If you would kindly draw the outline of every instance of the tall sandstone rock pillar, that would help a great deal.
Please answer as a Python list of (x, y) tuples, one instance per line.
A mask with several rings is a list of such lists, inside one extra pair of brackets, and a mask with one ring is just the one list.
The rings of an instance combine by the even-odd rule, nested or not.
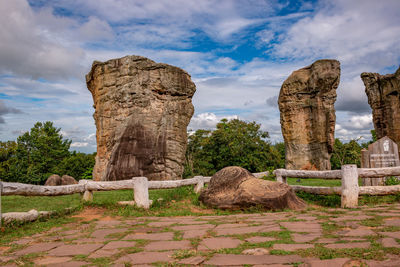
[(150, 180), (161, 180), (180, 179), (182, 174), (187, 140), (187, 127), (194, 111), (191, 99), (196, 89), (188, 73), (179, 68), (165, 64), (157, 63), (141, 56), (127, 56), (122, 58), (102, 62), (94, 61), (90, 72), (86, 76), (87, 86), (93, 97), (95, 111), (94, 116), (96, 126), (97, 150), (96, 162), (93, 173), (94, 179), (98, 181), (109, 181), (129, 179), (140, 176), (145, 176)]
[(397, 143), (400, 147), (400, 67), (394, 74), (385, 75), (381, 75), (377, 73), (362, 73), (361, 78), (365, 86), (365, 91), (368, 97), (368, 102), (372, 109), (374, 126), (376, 133), (378, 139), (387, 136)]
[(336, 98), (336, 90), (339, 84), (340, 78), (340, 65), (339, 61), (326, 59), (316, 61), (310, 66), (294, 71), (284, 82), (281, 88), (278, 101), (280, 113), (281, 128), (285, 143), (286, 155), (286, 169), (305, 169), (328, 170), (331, 168), (330, 159), (330, 154), (333, 150), (334, 140), (335, 121), (336, 119), (334, 105)]

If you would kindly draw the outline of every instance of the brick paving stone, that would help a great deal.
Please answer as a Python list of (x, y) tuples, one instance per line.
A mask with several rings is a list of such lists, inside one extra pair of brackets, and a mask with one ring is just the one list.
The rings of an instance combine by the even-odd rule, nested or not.
[(241, 252), (243, 253), (240, 254), (251, 255), (268, 255), (270, 251), (268, 249), (264, 248), (255, 248), (251, 249), (247, 249)]
[(172, 240), (174, 236), (174, 233), (170, 232), (165, 232), (161, 233), (139, 233), (135, 234), (135, 233), (127, 235), (122, 239), (125, 240), (144, 239), (147, 240), (153, 240), (157, 241), (157, 240), (161, 241)]
[(174, 226), (170, 228), (176, 231), (194, 230), (203, 229), (211, 229), (215, 228), (215, 225), (209, 224), (201, 224), (197, 225), (192, 225)]
[(117, 228), (115, 229), (102, 229), (94, 231), (91, 235), (94, 238), (103, 239), (101, 238), (106, 238), (106, 236), (117, 233), (122, 233), (128, 231), (128, 229), (124, 228), (119, 229)]
[(273, 247), (271, 247), (275, 250), (295, 251), (301, 249), (315, 248), (313, 244), (273, 244)]
[(317, 221), (317, 218), (316, 217), (304, 214), (300, 215), (295, 216), (295, 218), (299, 220), (312, 221)]
[(158, 227), (153, 227), (143, 226), (141, 227), (140, 227), (133, 229), (135, 233), (157, 233), (162, 232), (163, 229)]
[(391, 237), (393, 238), (400, 239), (400, 231), (396, 232), (379, 232), (378, 234), (385, 236)]
[(244, 240), (250, 243), (261, 243), (270, 241), (274, 241), (277, 239), (273, 237), (256, 236), (253, 237), (251, 237)]
[(300, 265), (300, 267), (331, 267), (342, 266), (347, 262), (351, 260), (348, 258), (334, 258), (336, 259), (321, 260), (315, 259), (317, 260), (308, 260), (307, 263)]
[(294, 233), (296, 234), (292, 234), (292, 240), (298, 243), (304, 243), (309, 242), (321, 236), (322, 235), (310, 234), (300, 234)]
[(89, 264), (88, 262), (80, 261), (70, 261), (68, 262), (64, 262), (62, 263), (50, 264), (46, 266), (53, 267), (80, 267), (80, 266)]
[(317, 243), (326, 244), (337, 243), (335, 242), (339, 241), (339, 239), (331, 238), (321, 238), (316, 241), (314, 242)]
[(226, 248), (235, 248), (244, 242), (242, 240), (226, 237), (217, 237), (215, 238), (209, 238), (203, 239), (200, 243), (198, 247), (198, 250), (212, 250)]
[(102, 249), (97, 250), (91, 254), (90, 253), (89, 258), (96, 258), (109, 257), (118, 253), (118, 249), (106, 249), (100, 248)]
[(208, 221), (201, 220), (191, 219), (184, 219), (177, 222), (180, 224), (188, 224), (195, 225), (204, 224), (208, 224)]
[(127, 262), (134, 265), (137, 264), (145, 264), (157, 262), (170, 262), (175, 260), (171, 257), (173, 253), (174, 252), (171, 251), (167, 252), (142, 252), (131, 254), (129, 254), (119, 259), (118, 259), (116, 263), (122, 263)]
[(391, 219), (393, 220), (388, 219), (390, 220), (385, 220), (385, 221), (384, 225), (387, 226), (400, 226), (400, 219)]
[(366, 239), (361, 237), (340, 237), (341, 242), (342, 241), (354, 242), (358, 241), (356, 242), (361, 242), (366, 241)]
[(25, 238), (11, 242), (11, 244), (22, 245), (24, 245), (29, 243), (33, 241), (33, 239), (29, 238)]
[(121, 248), (134, 247), (136, 244), (136, 242), (132, 241), (113, 241), (108, 243), (101, 249), (116, 249)]
[(369, 219), (373, 218), (372, 216), (364, 215), (359, 215), (355, 214), (353, 215), (348, 215), (342, 216), (342, 215), (336, 218), (330, 218), (330, 220), (338, 222), (339, 221), (347, 221), (345, 220), (353, 221), (357, 220), (357, 221)]
[(48, 251), (57, 247), (63, 244), (64, 243), (58, 242), (54, 242), (56, 243), (40, 243), (34, 244), (28, 247), (18, 251), (14, 254), (18, 256), (33, 253), (38, 253)]
[(351, 243), (341, 243), (329, 244), (325, 245), (326, 248), (335, 249), (339, 249), (356, 248), (369, 248), (370, 244), (370, 242), (353, 242)]
[(67, 262), (73, 259), (71, 258), (73, 257), (46, 257), (35, 260), (35, 264), (38, 265), (47, 265), (45, 266), (52, 264), (58, 264)]
[(98, 249), (104, 245), (102, 244), (81, 244), (79, 245), (63, 245), (59, 246), (56, 248), (49, 251), (48, 250), (48, 255), (55, 256), (72, 256), (81, 254), (85, 255), (90, 253)]
[(218, 234), (216, 235), (229, 235), (242, 234), (251, 233), (264, 232), (261, 230), (266, 229), (266, 226), (252, 226), (250, 227), (243, 227), (228, 229), (221, 229), (214, 231)]
[(186, 239), (202, 237), (207, 234), (208, 229), (201, 229), (199, 230), (192, 230), (184, 231), (183, 234), (183, 238)]
[(144, 247), (145, 251), (160, 251), (167, 250), (186, 249), (191, 249), (192, 247), (190, 241), (186, 240), (182, 240), (180, 241), (158, 241), (152, 242), (148, 244)]
[(214, 230), (217, 230), (229, 228), (230, 230), (230, 228), (243, 227), (248, 227), (248, 224), (242, 223), (229, 223), (227, 224), (221, 224), (217, 226), (216, 226)]
[(313, 223), (301, 221), (299, 222), (280, 222), (280, 225), (286, 228), (291, 231), (296, 232), (321, 232), (322, 230), (322, 228), (320, 224), (318, 223)]
[(293, 263), (305, 261), (300, 256), (294, 255), (286, 255), (282, 256), (278, 255), (246, 255), (224, 254), (217, 254), (207, 261), (203, 263), (204, 265), (227, 266), (234, 266), (248, 264), (253, 264), (251, 265), (260, 264), (274, 264)]
[(191, 257), (183, 259), (178, 262), (179, 264), (190, 265), (198, 265), (204, 262), (206, 258), (201, 256), (193, 256), (195, 257)]
[(343, 236), (348, 237), (362, 236), (377, 235), (371, 229), (365, 228), (359, 228), (355, 229), (339, 231), (338, 234)]
[(399, 243), (393, 238), (383, 238), (381, 241), (382, 245), (385, 247), (391, 247), (400, 248), (400, 243)]
[(398, 259), (392, 259), (388, 260), (382, 261), (377, 261), (373, 260), (367, 261), (365, 262), (367, 263), (369, 267), (399, 267), (400, 265), (400, 260)]
[(159, 221), (160, 222), (152, 222), (148, 223), (148, 226), (153, 227), (163, 227), (171, 225), (175, 223), (176, 222), (171, 221), (167, 221), (163, 222)]

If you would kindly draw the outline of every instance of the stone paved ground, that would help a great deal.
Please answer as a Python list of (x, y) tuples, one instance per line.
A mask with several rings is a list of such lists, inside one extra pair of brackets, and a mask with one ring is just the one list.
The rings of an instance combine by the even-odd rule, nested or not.
[(15, 266), (31, 263), (35, 265), (58, 266), (80, 266), (84, 265), (115, 266), (128, 266), (137, 265), (142, 266), (162, 265), (186, 266), (195, 265), (220, 266), (307, 266), (400, 266), (400, 204), (371, 207), (364, 207), (354, 210), (332, 209), (313, 209), (303, 212), (283, 212), (221, 216), (177, 217), (159, 217), (121, 218), (102, 217), (94, 220), (81, 219), (69, 224), (14, 241), (6, 246), (0, 248), (0, 266)]

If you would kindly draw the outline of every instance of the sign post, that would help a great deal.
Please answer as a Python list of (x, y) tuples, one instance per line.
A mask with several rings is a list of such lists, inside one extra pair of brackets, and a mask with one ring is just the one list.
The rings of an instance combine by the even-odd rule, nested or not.
[[(368, 150), (363, 149), (361, 152), (361, 168), (374, 168), (391, 167), (400, 166), (400, 163), (397, 144), (392, 140), (386, 136), (373, 143), (368, 146)], [(384, 185), (385, 177), (380, 178), (362, 178), (362, 186), (373, 186)]]

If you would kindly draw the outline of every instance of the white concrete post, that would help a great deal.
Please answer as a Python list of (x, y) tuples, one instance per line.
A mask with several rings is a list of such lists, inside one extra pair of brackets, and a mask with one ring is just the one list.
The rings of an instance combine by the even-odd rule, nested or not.
[(356, 208), (358, 205), (359, 188), (358, 181), (358, 175), (357, 166), (352, 164), (353, 165), (343, 165), (341, 169), (342, 173), (342, 182), (341, 203), (341, 207), (344, 208)]
[(200, 193), (200, 192), (204, 187), (204, 181), (203, 176), (194, 176), (196, 177), (198, 181), (194, 189), (195, 194), (196, 193)]
[(134, 184), (133, 191), (134, 189), (134, 200), (136, 205), (145, 209), (149, 209), (150, 205), (148, 187), (149, 187), (149, 183), (147, 178), (145, 177), (136, 177), (132, 179), (135, 181)]
[(93, 201), (93, 192), (86, 189), (87, 188), (86, 186), (88, 182), (87, 180), (79, 180), (79, 184), (83, 184), (85, 186), (85, 190), (82, 196), (82, 200), (85, 202), (89, 202)]
[(288, 184), (287, 183), (287, 178), (283, 176), (282, 175), (280, 171), (276, 171), (275, 173), (276, 177), (276, 181), (279, 182)]

